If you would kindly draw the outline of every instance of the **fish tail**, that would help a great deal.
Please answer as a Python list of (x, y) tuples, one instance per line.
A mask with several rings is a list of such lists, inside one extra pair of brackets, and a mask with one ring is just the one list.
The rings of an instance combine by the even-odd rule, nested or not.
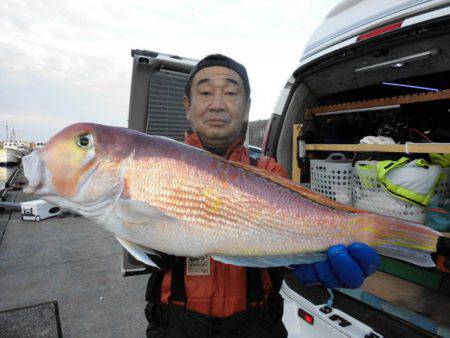
[(370, 223), (374, 225), (373, 230), (372, 244), (380, 254), (390, 257), (408, 262), (417, 265), (427, 267), (434, 267), (435, 265), (431, 255), (437, 251), (438, 241), (442, 238), (442, 234), (430, 228), (416, 223), (404, 221), (399, 219), (378, 215), (364, 215), (371, 218)]

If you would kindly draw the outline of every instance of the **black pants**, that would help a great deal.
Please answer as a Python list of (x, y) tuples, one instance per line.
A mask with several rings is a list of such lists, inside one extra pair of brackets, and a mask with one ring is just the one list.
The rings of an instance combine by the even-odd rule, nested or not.
[(282, 322), (280, 312), (272, 306), (255, 307), (238, 313), (232, 316), (224, 318), (220, 318), (208, 316), (188, 310), (184, 307), (171, 304), (167, 305), (165, 304), (148, 302), (145, 312), (149, 323), (147, 330), (147, 337), (153, 337), (182, 338), (186, 337), (205, 338), (219, 337), (240, 338), (240, 337), (275, 338), (287, 337), (287, 332)]

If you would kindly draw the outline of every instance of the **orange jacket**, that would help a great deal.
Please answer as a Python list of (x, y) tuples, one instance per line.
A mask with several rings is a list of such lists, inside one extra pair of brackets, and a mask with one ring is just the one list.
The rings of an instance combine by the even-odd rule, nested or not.
[[(207, 315), (217, 317), (228, 317), (240, 311), (246, 310), (247, 306), (247, 291), (246, 268), (222, 263), (210, 258), (210, 275), (186, 275), (186, 270), (184, 274), (186, 296), (187, 298), (186, 307), (190, 310)], [(248, 149), (242, 145), (242, 140), (235, 140), (228, 149), (224, 157), (230, 160), (246, 164), (250, 164)], [(262, 156), (258, 160), (257, 167), (279, 174), (280, 176), (287, 177), (287, 172), (273, 158)], [(170, 296), (172, 271), (168, 271), (164, 276), (161, 289), (161, 302), (167, 304)], [(266, 269), (262, 269), (261, 272), (263, 291), (266, 298), (272, 287), (271, 281)], [(204, 148), (197, 134), (193, 133), (185, 133), (185, 143), (200, 148)]]

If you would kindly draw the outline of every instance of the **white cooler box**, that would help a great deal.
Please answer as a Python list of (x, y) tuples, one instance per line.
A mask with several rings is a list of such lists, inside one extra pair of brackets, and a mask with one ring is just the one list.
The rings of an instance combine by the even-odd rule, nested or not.
[(37, 199), (39, 200), (34, 200), (21, 203), (22, 220), (26, 220), (39, 221), (61, 214), (61, 209), (56, 205), (46, 201), (42, 199)]

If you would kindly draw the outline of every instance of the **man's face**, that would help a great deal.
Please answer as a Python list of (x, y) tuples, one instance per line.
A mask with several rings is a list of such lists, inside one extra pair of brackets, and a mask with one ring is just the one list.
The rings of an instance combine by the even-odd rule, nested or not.
[(246, 95), (242, 79), (238, 73), (226, 67), (218, 66), (214, 66), (201, 69), (196, 73), (192, 81), (191, 92), (191, 101), (185, 95), (184, 104), (187, 118), (190, 122), (193, 130), (199, 134), (203, 143), (208, 146), (215, 147), (227, 147), (240, 133), (244, 122), (248, 121), (250, 102), (246, 99)]

